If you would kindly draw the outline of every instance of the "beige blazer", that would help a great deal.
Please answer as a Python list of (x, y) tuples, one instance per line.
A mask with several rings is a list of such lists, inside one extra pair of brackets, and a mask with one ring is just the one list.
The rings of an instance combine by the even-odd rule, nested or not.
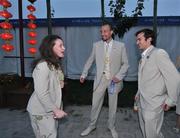
[[(110, 70), (111, 78), (115, 76), (115, 78), (116, 76), (119, 80), (123, 80), (124, 76), (125, 77), (127, 70), (129, 66), (128, 64), (128, 60), (126, 50), (124, 43), (123, 43), (113, 40), (112, 51), (111, 49), (110, 58)], [(93, 44), (93, 48), (91, 54), (86, 63), (83, 70), (82, 75), (85, 78), (87, 76), (88, 72), (89, 69), (94, 61), (95, 61), (96, 65), (96, 76), (94, 80), (94, 89), (97, 87), (101, 80), (101, 78), (103, 74), (105, 63), (104, 61), (105, 59), (104, 45), (103, 41), (99, 41)], [(116, 84), (116, 87), (118, 91), (121, 91), (123, 84), (122, 86), (122, 81), (121, 82), (121, 83)]]
[(136, 94), (140, 94), (140, 104), (143, 109), (150, 110), (156, 110), (160, 109), (162, 104), (165, 102), (167, 105), (172, 106), (176, 105), (178, 95), (179, 91), (180, 81), (180, 76), (177, 70), (174, 65), (171, 61), (167, 53), (167, 52), (162, 49), (157, 49), (159, 48), (152, 47), (152, 48), (140, 62), (139, 66), (138, 79), (138, 93)]
[(29, 112), (33, 115), (37, 115), (52, 114), (52, 110), (56, 108), (60, 108), (61, 104), (62, 104), (61, 100), (62, 96), (60, 82), (56, 71), (52, 69), (50, 70), (47, 64), (48, 63), (44, 61), (39, 63), (38, 63), (33, 72), (32, 77), (33, 75), (34, 87), (34, 91), (29, 100), (27, 108), (28, 112)]

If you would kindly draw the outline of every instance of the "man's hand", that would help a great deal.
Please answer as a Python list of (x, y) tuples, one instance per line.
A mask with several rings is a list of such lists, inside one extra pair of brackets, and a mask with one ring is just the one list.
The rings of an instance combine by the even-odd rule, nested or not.
[(113, 82), (117, 83), (121, 81), (122, 80), (117, 79), (119, 78), (114, 77), (112, 78)]
[(165, 102), (162, 106), (162, 107), (164, 111), (168, 111), (170, 109), (170, 105), (169, 107)]
[(80, 83), (84, 83), (85, 79), (84, 77), (80, 77)]

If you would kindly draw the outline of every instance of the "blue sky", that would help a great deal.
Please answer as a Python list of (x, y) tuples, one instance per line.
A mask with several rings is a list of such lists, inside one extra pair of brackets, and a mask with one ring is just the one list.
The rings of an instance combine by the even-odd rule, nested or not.
[[(101, 15), (101, 1), (99, 0), (51, 0), (51, 4), (52, 8), (54, 11), (54, 17), (57, 18), (63, 18), (68, 17), (66, 18), (73, 17), (100, 17)], [(158, 16), (180, 16), (180, 0), (158, 0)], [(46, 18), (46, 5), (45, 0), (38, 0), (33, 4), (37, 7), (37, 12), (36, 10), (35, 15), (39, 18)], [(143, 11), (143, 16), (152, 16), (153, 14), (153, 0), (145, 0), (145, 6), (144, 4), (145, 9)], [(136, 0), (127, 0), (126, 5), (126, 10), (129, 15), (131, 15), (131, 11), (135, 8), (136, 4)], [(13, 5), (9, 10), (9, 11), (13, 13), (13, 18), (17, 19), (18, 17), (18, 13), (13, 11), (17, 11), (18, 7), (17, 0), (10, 0)], [(27, 0), (23, 0), (23, 16), (25, 19), (28, 13), (26, 7), (29, 3), (30, 4)], [(111, 16), (109, 12), (109, 8), (108, 6), (109, 0), (105, 0), (105, 12), (107, 17)]]

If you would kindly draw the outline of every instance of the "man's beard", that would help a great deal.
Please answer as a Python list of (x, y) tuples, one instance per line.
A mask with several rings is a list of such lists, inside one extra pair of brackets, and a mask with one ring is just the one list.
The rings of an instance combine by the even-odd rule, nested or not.
[(105, 41), (109, 40), (110, 39), (104, 38), (102, 36), (102, 40)]

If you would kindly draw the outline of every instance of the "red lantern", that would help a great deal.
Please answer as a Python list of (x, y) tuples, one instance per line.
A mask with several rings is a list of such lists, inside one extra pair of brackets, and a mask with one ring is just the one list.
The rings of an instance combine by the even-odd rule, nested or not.
[(28, 39), (28, 43), (32, 45), (36, 45), (37, 43), (38, 42), (34, 39), (30, 39), (29, 41)]
[(3, 46), (2, 44), (2, 49), (7, 52), (12, 52), (10, 51), (14, 50), (14, 46), (9, 44), (4, 44)]
[(36, 8), (32, 5), (28, 5), (27, 8), (30, 12), (32, 12), (36, 11)]
[(6, 29), (12, 29), (12, 25), (8, 22), (1, 22), (0, 25), (1, 28)]
[(4, 40), (9, 40), (13, 39), (13, 35), (9, 33), (2, 33), (1, 35), (0, 33), (0, 37)]
[(2, 11), (0, 11), (0, 16), (1, 16), (7, 19), (12, 18), (12, 14), (6, 10)]
[[(33, 15), (33, 12), (37, 9), (32, 5), (28, 5), (27, 8), (30, 12), (31, 13), (27, 15), (27, 18), (30, 19), (29, 24), (28, 22), (27, 27), (31, 30), (28, 32), (28, 36), (31, 38), (26, 42), (31, 45), (35, 45), (37, 44), (37, 40), (35, 39), (37, 35), (37, 32), (36, 34), (35, 30), (37, 27), (37, 26), (34, 22), (35, 19), (36, 21), (36, 17), (37, 16)], [(36, 48), (32, 47), (28, 49), (29, 53), (34, 54), (37, 52)], [(30, 1), (32, 3), (36, 1), (37, 0), (27, 0)]]
[(10, 2), (6, 0), (2, 0), (1, 2), (0, 0), (0, 5), (1, 5), (5, 8), (11, 7), (12, 6)]
[(27, 27), (28, 25), (28, 28), (32, 29), (36, 29), (37, 27), (37, 25), (33, 23), (29, 22), (31, 23), (28, 23)]
[(3, 6), (3, 10), (1, 11), (0, 12), (0, 16), (6, 19), (5, 20), (5, 21), (0, 23), (0, 28), (4, 29), (5, 30), (4, 33), (1, 33), (0, 36), (1, 39), (5, 40), (5, 44), (2, 45), (2, 49), (7, 52), (12, 52), (10, 51), (14, 50), (14, 46), (10, 44), (10, 40), (14, 39), (13, 38), (13, 36), (10, 32), (10, 29), (12, 29), (12, 25), (9, 22), (9, 18), (12, 18), (12, 14), (11, 13), (7, 11), (7, 8), (11, 7), (13, 5), (7, 0), (0, 0), (0, 5)]
[(35, 20), (36, 18), (36, 16), (32, 14), (30, 14), (26, 17), (31, 20)]
[(31, 37), (36, 37), (37, 35), (37, 33), (33, 31), (29, 31), (31, 32), (28, 32), (28, 36)]
[(29, 53), (31, 54), (35, 54), (37, 51), (37, 49), (33, 47), (32, 47), (28, 49)]

